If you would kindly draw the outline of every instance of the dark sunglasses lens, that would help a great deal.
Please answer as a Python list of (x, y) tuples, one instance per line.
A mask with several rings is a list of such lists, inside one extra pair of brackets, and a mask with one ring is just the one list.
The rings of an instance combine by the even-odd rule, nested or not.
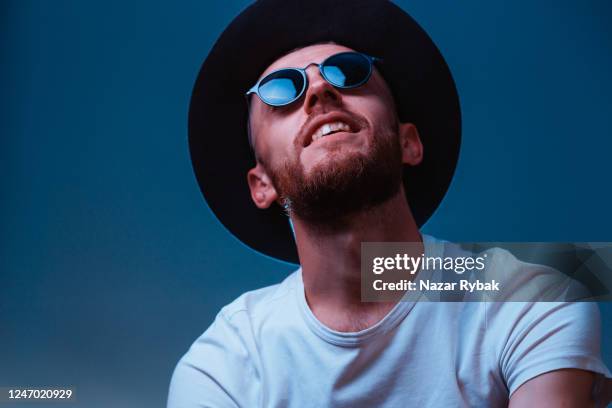
[(276, 106), (284, 105), (289, 103), (296, 99), (300, 94), (304, 86), (304, 79), (302, 75), (298, 70), (290, 69), (284, 69), (270, 74), (261, 81), (259, 85), (258, 92), (260, 97), (265, 103)]
[(343, 87), (348, 88), (358, 86), (362, 84), (368, 79), (371, 72), (371, 67), (369, 59), (362, 54), (354, 53), (342, 53), (329, 57), (324, 63), (322, 67), (323, 74), (329, 82), (338, 87)]

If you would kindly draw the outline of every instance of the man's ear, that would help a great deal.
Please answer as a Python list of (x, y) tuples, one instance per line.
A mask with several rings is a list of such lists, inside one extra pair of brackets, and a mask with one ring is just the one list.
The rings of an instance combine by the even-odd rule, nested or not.
[(402, 152), (402, 159), (403, 163), (413, 166), (420, 164), (423, 158), (423, 148), (418, 131), (415, 125), (411, 123), (400, 123), (399, 128), (399, 135)]
[(269, 208), (272, 203), (277, 200), (278, 195), (270, 179), (260, 162), (255, 167), (249, 170), (247, 174), (247, 179), (250, 190), (252, 200), (258, 208), (263, 209)]

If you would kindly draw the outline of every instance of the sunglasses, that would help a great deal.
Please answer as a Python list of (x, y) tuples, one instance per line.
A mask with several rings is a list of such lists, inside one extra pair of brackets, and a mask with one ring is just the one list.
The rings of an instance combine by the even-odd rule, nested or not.
[(312, 65), (317, 65), (321, 76), (329, 83), (338, 89), (350, 89), (359, 87), (368, 81), (372, 73), (373, 63), (381, 59), (356, 52), (342, 52), (329, 57), (319, 64), (313, 63), (309, 64), (303, 68), (285, 68), (277, 70), (260, 79), (245, 95), (256, 94), (265, 104), (276, 107), (285, 106), (299, 99), (308, 87), (308, 81), (306, 73), (306, 69)]

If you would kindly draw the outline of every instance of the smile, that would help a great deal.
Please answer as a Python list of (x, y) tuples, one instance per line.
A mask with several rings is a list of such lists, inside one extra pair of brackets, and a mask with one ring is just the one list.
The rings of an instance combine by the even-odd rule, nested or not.
[(350, 132), (351, 130), (350, 126), (344, 122), (340, 121), (330, 123), (326, 123), (319, 127), (313, 134), (312, 138), (312, 142), (316, 141), (331, 134), (338, 132)]
[(365, 121), (342, 112), (333, 112), (323, 115), (322, 115), (315, 120), (305, 129), (303, 134), (305, 135), (300, 138), (302, 146), (305, 147), (324, 138), (334, 134), (343, 132), (348, 133), (356, 133), (365, 127)]

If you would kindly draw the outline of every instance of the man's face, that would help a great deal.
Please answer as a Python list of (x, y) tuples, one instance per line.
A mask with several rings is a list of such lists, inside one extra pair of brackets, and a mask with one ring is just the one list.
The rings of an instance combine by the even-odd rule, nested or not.
[[(355, 89), (337, 89), (323, 79), (316, 65), (307, 67), (308, 87), (300, 99), (285, 107), (270, 107), (254, 96), (251, 101), (250, 124), (255, 149), (260, 160), (257, 168), (249, 172), (249, 182), (253, 198), (257, 205), (264, 208), (278, 198), (297, 216), (312, 221), (326, 221), (377, 204), (388, 199), (398, 191), (401, 181), (403, 155), (398, 132), (400, 128), (392, 96), (382, 76), (375, 70), (367, 83)], [(337, 44), (319, 44), (299, 49), (278, 59), (263, 72), (261, 77), (281, 68), (306, 66), (312, 63), (320, 63), (330, 56), (340, 52), (353, 50)], [(270, 189), (261, 190), (262, 177), (270, 181)], [(321, 130), (329, 131), (330, 127), (337, 130), (320, 138)], [(266, 200), (261, 200), (261, 191), (267, 192)]]

